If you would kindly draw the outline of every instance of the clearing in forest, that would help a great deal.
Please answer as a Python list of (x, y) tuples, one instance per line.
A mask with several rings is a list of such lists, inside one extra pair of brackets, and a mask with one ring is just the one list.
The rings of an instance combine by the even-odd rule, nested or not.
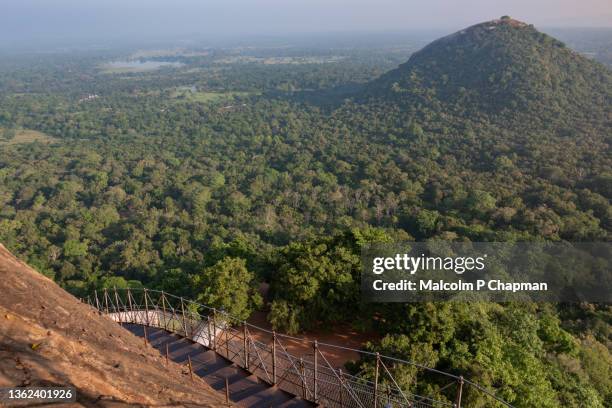
[(58, 142), (58, 139), (41, 132), (35, 130), (25, 129), (8, 129), (0, 127), (0, 145), (4, 146), (30, 143), (37, 142), (48, 144)]

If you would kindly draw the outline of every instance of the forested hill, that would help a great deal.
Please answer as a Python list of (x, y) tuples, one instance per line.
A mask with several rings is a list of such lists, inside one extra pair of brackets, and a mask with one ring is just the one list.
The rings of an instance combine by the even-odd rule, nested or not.
[(473, 115), (501, 115), (514, 118), (522, 112), (534, 116), (565, 120), (564, 115), (571, 115), (571, 121), (609, 118), (609, 108), (612, 97), (612, 74), (605, 66), (588, 59), (568, 48), (561, 42), (537, 30), (532, 26), (507, 17), (478, 24), (435, 41), (411, 56), (408, 62), (369, 83), (362, 98), (371, 98), (398, 103), (405, 106), (420, 106)]

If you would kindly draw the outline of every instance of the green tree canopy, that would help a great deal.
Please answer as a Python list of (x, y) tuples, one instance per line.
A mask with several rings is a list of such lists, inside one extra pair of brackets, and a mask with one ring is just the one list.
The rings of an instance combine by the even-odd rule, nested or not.
[(196, 299), (203, 304), (220, 309), (241, 320), (247, 319), (253, 311), (262, 305), (262, 296), (258, 293), (254, 274), (247, 269), (245, 259), (225, 257), (213, 265), (204, 269), (193, 277), (194, 288), (197, 294)]

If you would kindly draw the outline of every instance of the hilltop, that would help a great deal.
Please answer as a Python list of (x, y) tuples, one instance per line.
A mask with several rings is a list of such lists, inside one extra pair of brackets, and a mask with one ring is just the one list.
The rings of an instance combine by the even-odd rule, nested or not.
[(77, 406), (173, 406), (212, 407), (225, 406), (223, 398), (198, 378), (193, 384), (185, 368), (173, 363), (166, 367), (159, 353), (149, 346), (144, 346), (143, 341), (101, 315), (97, 311), (70, 295), (50, 280), (18, 260), (0, 244), (0, 372), (0, 386), (50, 386), (73, 385), (77, 390)]
[(411, 107), (418, 106), (473, 116), (503, 114), (511, 118), (524, 113), (534, 117), (553, 117), (569, 113), (576, 119), (605, 119), (609, 113), (606, 108), (612, 98), (612, 74), (606, 67), (575, 52), (556, 39), (539, 31), (533, 26), (505, 16), (499, 19), (477, 24), (435, 41), (413, 54), (407, 62), (368, 84), (361, 98), (380, 100)]

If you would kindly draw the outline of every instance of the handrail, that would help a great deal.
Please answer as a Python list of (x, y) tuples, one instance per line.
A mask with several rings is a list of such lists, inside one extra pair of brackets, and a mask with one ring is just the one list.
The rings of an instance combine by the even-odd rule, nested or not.
[[(389, 406), (401, 408), (444, 407), (461, 408), (463, 386), (469, 386), (506, 407), (514, 407), (485, 388), (460, 376), (445, 372), (411, 361), (362, 350), (297, 337), (275, 332), (240, 320), (221, 310), (161, 291), (144, 288), (112, 288), (113, 296), (108, 295), (109, 289), (104, 289), (102, 302), (95, 291), (93, 301), (88, 297), (89, 304), (120, 323), (134, 323), (157, 328), (176, 333), (203, 345), (267, 382), (304, 399), (330, 407), (351, 408), (369, 407), (382, 408)], [(456, 395), (453, 403), (428, 396), (420, 396), (403, 389), (393, 376), (393, 370), (388, 367), (393, 367), (398, 364), (411, 366), (421, 371), (452, 379), (456, 386)], [(331, 365), (320, 348), (353, 351), (363, 356), (374, 357), (384, 369), (380, 376), (378, 371), (374, 381), (347, 373)], [(300, 357), (288, 353), (281, 339), (312, 345), (311, 352)], [(253, 337), (250, 328), (272, 336), (270, 345)], [(279, 355), (276, 350), (277, 343), (282, 351)], [(448, 384), (437, 391), (438, 393), (448, 388)], [(231, 325), (242, 326), (242, 330), (238, 330)], [(141, 298), (134, 297), (134, 293), (141, 293)], [(200, 310), (210, 312), (201, 316)], [(127, 304), (122, 298), (127, 297)]]

